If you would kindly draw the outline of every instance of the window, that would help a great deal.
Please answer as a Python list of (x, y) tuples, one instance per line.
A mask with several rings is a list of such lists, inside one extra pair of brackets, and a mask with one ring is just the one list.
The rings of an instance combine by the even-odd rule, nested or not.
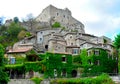
[(73, 45), (73, 43), (70, 44)]
[(100, 65), (100, 61), (98, 60), (97, 60), (93, 63), (96, 65)]
[(45, 45), (45, 49), (48, 49), (48, 45)]
[(65, 18), (65, 15), (62, 16)]
[(15, 64), (15, 57), (10, 57), (10, 64)]
[(67, 73), (66, 74), (66, 69), (63, 69), (61, 75), (62, 77), (66, 77)]
[(92, 52), (90, 49), (88, 52), (88, 56), (89, 56), (93, 53)]
[(78, 49), (73, 49), (73, 54), (78, 54)]
[(40, 38), (40, 41), (42, 41), (42, 38)]
[(57, 17), (59, 14), (60, 13), (57, 13)]
[(100, 54), (99, 51), (100, 50), (96, 50), (95, 49), (94, 54), (98, 56)]
[(42, 31), (41, 34), (43, 33)]
[(91, 60), (89, 58), (88, 63), (88, 64), (92, 64)]
[(70, 35), (70, 39), (72, 39), (72, 35)]
[(66, 63), (66, 58), (64, 54), (62, 57), (62, 62), (65, 63)]

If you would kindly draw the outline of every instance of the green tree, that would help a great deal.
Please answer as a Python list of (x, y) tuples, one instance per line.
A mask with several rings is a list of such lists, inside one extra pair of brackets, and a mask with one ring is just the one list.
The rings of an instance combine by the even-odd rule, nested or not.
[(24, 28), (19, 24), (14, 22), (12, 23), (8, 26), (7, 27), (5, 26), (1, 26), (0, 29), (1, 30), (0, 33), (1, 37), (0, 35), (0, 43), (5, 47), (13, 45), (13, 44), (19, 40), (17, 37), (19, 33), (23, 30), (25, 30), (25, 28)]
[(7, 29), (7, 27), (3, 25), (1, 26), (0, 27), (0, 35), (5, 34), (5, 33)]
[(14, 17), (13, 19), (15, 23), (18, 23), (19, 22), (19, 18), (18, 17)]
[(55, 22), (52, 26), (53, 28), (57, 28), (61, 27), (61, 24), (59, 22)]
[(26, 34), (26, 31), (22, 30), (18, 35), (18, 39), (20, 39), (21, 41), (21, 39), (25, 38)]
[(120, 47), (120, 34), (118, 34), (115, 38), (114, 43), (115, 49), (116, 47), (117, 59), (117, 65), (119, 69), (117, 69), (120, 73), (120, 66), (119, 68), (120, 63), (118, 63), (118, 61), (120, 58), (119, 59)]
[(7, 83), (9, 80), (9, 78), (6, 72), (4, 72), (4, 52), (3, 47), (0, 43), (0, 84), (7, 84)]
[(120, 49), (120, 34), (118, 34), (115, 38), (114, 43), (115, 48), (116, 46), (116, 49)]

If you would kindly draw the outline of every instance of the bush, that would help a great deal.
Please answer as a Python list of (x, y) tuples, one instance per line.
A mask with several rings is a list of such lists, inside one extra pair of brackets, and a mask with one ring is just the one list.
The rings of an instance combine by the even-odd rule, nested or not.
[(59, 22), (55, 22), (52, 26), (52, 28), (57, 28), (61, 27), (61, 24)]
[(44, 78), (34, 77), (30, 79), (36, 84), (40, 84), (40, 83), (43, 79)]
[(78, 78), (66, 79), (68, 78), (64, 79), (59, 79), (53, 80), (52, 79), (51, 84), (54, 84), (56, 82), (58, 84), (115, 84), (110, 77), (106, 74), (103, 74), (94, 78)]

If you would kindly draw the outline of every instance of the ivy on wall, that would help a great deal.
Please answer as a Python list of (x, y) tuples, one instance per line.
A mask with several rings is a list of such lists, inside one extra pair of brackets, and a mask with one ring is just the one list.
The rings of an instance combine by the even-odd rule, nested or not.
[(51, 53), (47, 52), (46, 55), (46, 66), (47, 68), (45, 73), (45, 77), (53, 77), (51, 78), (55, 77), (55, 71), (53, 70), (56, 70), (57, 77), (71, 77), (71, 73), (73, 69), (72, 60), (72, 55), (66, 54)]
[(41, 62), (37, 61), (35, 62), (26, 62), (24, 63), (25, 69), (26, 72), (31, 71), (31, 70), (37, 72), (38, 72), (42, 70), (41, 66)]
[[(97, 75), (95, 74), (99, 73), (104, 73), (102, 72), (107, 73), (115, 73), (116, 68), (117, 66), (116, 67), (116, 62), (117, 62), (115, 57), (113, 56), (109, 56), (108, 58), (108, 52), (106, 50), (99, 48), (93, 48), (91, 49), (91, 53), (88, 57), (88, 53), (87, 50), (83, 49), (81, 52), (80, 57), (81, 57), (82, 65), (84, 69), (84, 73), (89, 73)], [(97, 55), (95, 55), (95, 51), (96, 49), (99, 50), (99, 54)]]

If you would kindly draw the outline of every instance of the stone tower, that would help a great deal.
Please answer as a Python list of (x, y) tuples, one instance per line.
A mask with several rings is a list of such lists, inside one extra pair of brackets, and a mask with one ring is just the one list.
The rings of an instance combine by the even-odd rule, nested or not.
[(84, 25), (79, 21), (72, 17), (71, 12), (68, 8), (63, 9), (59, 9), (51, 5), (50, 5), (44, 9), (43, 10), (41, 14), (36, 18), (36, 21), (43, 22), (49, 22), (50, 25), (55, 24), (53, 23), (58, 22), (63, 26), (61, 27), (65, 27), (67, 30), (76, 31), (80, 33), (85, 33), (84, 29)]

